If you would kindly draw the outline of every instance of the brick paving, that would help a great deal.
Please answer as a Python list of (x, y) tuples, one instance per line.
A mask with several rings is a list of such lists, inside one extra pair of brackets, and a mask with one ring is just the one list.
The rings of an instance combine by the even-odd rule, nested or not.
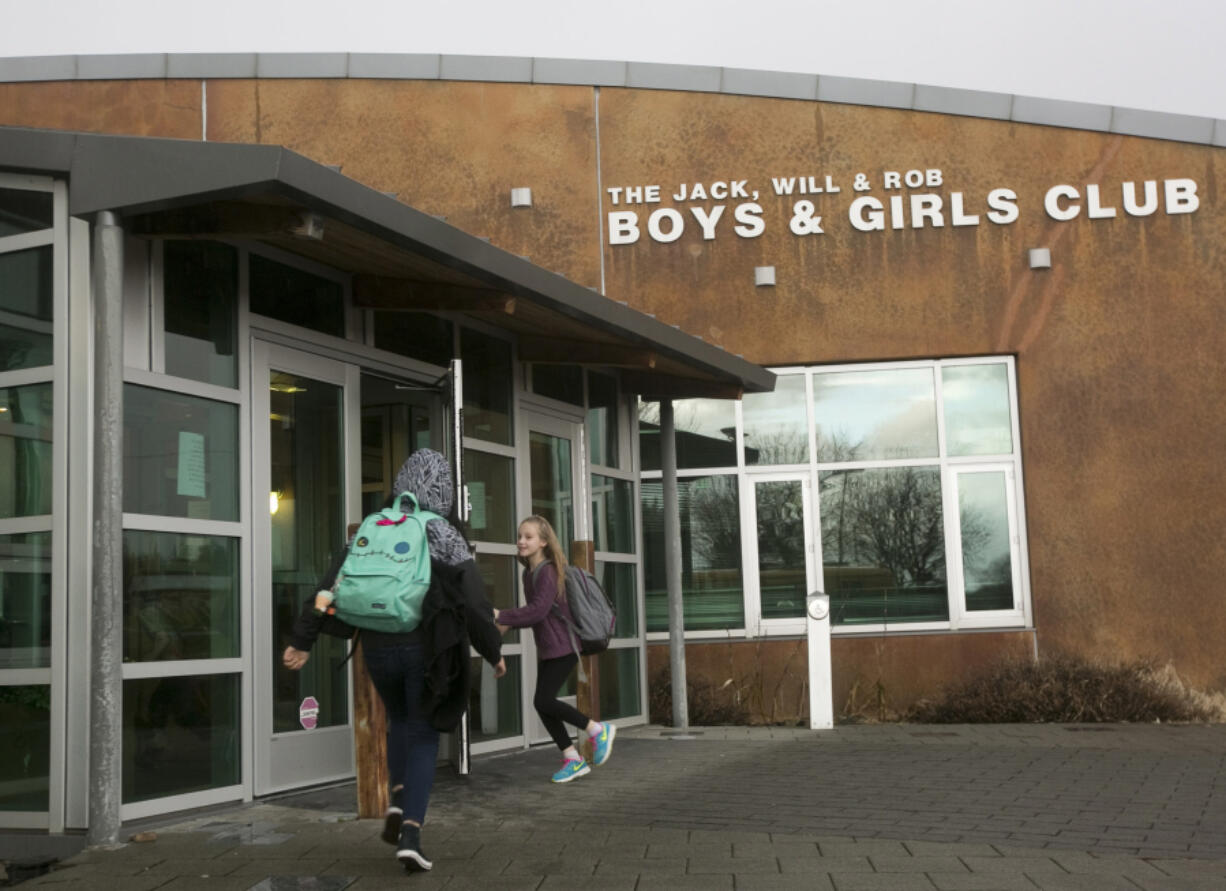
[(470, 779), (439, 776), (422, 841), (436, 868), (407, 877), (379, 836), (381, 821), (354, 819), (351, 785), (237, 807), (156, 827), (157, 840), (109, 850), (88, 849), (44, 876), (22, 883), (29, 887), (265, 891), (400, 888), (495, 889), (812, 888), (836, 891), (923, 889), (929, 891), (1104, 889), (1226, 889), (1226, 726), (1136, 725), (933, 726), (860, 724), (823, 732), (775, 728), (706, 728), (693, 740), (673, 740), (654, 727), (624, 729), (609, 765), (563, 787), (547, 783), (557, 758), (551, 748), (476, 758)]

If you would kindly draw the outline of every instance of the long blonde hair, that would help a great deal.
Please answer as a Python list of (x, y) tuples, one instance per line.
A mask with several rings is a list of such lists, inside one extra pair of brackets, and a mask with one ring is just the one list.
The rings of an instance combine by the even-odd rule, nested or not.
[[(553, 528), (547, 519), (538, 515), (532, 515), (521, 521), (520, 526), (530, 522), (536, 526), (538, 534), (544, 542), (545, 560), (553, 564), (557, 577), (558, 596), (564, 598), (565, 590), (565, 574), (568, 563), (565, 553)], [(528, 561), (522, 557), (517, 557), (522, 566), (528, 567)]]

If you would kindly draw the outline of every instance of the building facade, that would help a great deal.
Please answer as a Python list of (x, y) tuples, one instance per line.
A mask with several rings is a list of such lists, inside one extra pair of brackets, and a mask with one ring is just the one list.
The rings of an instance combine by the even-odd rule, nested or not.
[[(406, 297), (387, 267), (258, 237), (266, 217), (227, 208), (241, 194), (232, 181), (198, 188), (213, 216), (178, 219), (170, 206), (134, 203), (124, 240), (125, 552), (125, 817), (154, 813), (345, 775), (345, 754), (325, 770), (315, 754), (279, 760), (312, 708), (298, 686), (280, 691), (261, 654), (311, 573), (299, 555), (326, 550), (294, 529), (330, 534), (381, 492), (399, 453), (422, 443), (446, 447), (446, 397), (428, 390), (455, 357), (464, 361), (464, 464), (481, 564), (499, 604), (515, 600), (514, 519), (552, 510), (573, 541), (587, 542), (624, 621), (592, 693), (603, 715), (643, 721), (668, 659), (658, 399), (674, 401), (688, 670), (738, 720), (799, 721), (807, 715), (804, 594), (820, 588), (832, 596), (835, 713), (892, 713), (1003, 656), (1068, 653), (1092, 659), (1155, 658), (1197, 687), (1222, 689), (1222, 508), (1214, 455), (1226, 421), (1215, 400), (1223, 369), (1224, 222), (1217, 192), (1226, 123), (902, 84), (668, 66), (458, 57), (258, 56), (6, 60), (0, 76), (0, 126), (285, 148), (577, 285), (601, 305), (686, 334), (776, 374), (773, 390), (743, 370), (679, 389), (645, 379), (659, 370), (650, 336), (634, 350), (576, 350), (560, 322), (552, 330), (456, 289)], [(82, 826), (79, 705), (70, 654), (86, 644), (63, 622), (90, 578), (52, 543), (88, 533), (88, 516), (73, 512), (72, 468), (89, 466), (89, 444), (48, 432), (90, 426), (90, 414), (72, 415), (71, 388), (89, 386), (88, 369), (67, 370), (90, 330), (72, 330), (73, 264), (88, 270), (88, 225), (69, 205), (73, 181), (10, 163), (0, 187), (8, 207), (0, 249), (13, 271), (3, 310), (21, 319), (1, 385), (32, 432), (13, 435), (6, 602), (50, 604), (46, 664), (9, 663), (0, 681), (45, 767), (39, 801), (11, 798), (9, 823)], [(529, 705), (530, 643), (514, 639), (511, 680), (473, 689), (475, 752), (543, 739)], [(198, 778), (157, 769), (168, 728), (200, 749)], [(316, 698), (314, 739), (347, 722), (349, 703), (339, 688)], [(303, 493), (344, 491), (325, 524)], [(359, 440), (335, 433), (341, 410), (357, 411)], [(343, 476), (346, 458), (361, 452), (361, 485)], [(294, 432), (306, 424), (319, 449), (308, 458)], [(129, 176), (149, 175), (134, 151)]]

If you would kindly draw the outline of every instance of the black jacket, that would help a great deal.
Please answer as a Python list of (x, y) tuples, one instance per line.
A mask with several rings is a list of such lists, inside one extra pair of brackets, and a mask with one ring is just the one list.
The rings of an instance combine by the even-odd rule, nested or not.
[[(409, 633), (390, 633), (360, 630), (362, 647), (373, 648), (412, 642), (423, 644), (426, 674), (421, 705), (429, 723), (440, 732), (450, 732), (458, 725), (468, 703), (470, 676), (470, 645), (493, 666), (501, 659), (501, 637), (493, 621), (493, 610), (486, 597), (483, 582), (475, 562), (470, 559), (454, 567), (432, 560), (430, 585), (422, 604), (422, 621), (418, 628)], [(330, 615), (315, 614), (313, 593), (305, 602), (289, 637), (289, 643), (297, 649), (309, 651), (321, 632), (351, 639), (359, 630)], [(329, 587), (326, 576), (319, 587)], [(328, 572), (334, 581), (335, 569)]]

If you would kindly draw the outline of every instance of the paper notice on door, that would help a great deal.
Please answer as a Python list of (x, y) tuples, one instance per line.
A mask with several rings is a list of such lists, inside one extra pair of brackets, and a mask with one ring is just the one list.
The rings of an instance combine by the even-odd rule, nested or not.
[(185, 431), (180, 431), (179, 435), (177, 492), (180, 496), (205, 498), (205, 471), (204, 438), (202, 434)]
[(469, 494), (470, 505), (469, 526), (474, 531), (486, 529), (486, 494), (484, 482), (473, 481), (466, 484)]

